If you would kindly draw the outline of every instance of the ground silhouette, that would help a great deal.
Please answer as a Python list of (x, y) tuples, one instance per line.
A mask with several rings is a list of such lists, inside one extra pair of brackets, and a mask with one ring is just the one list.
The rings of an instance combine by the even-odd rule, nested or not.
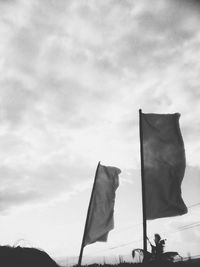
[[(34, 248), (19, 247), (4, 246), (0, 246), (0, 267), (61, 267), (45, 252), (41, 250)], [(123, 262), (119, 264), (113, 264), (115, 265), (107, 264), (102, 265), (96, 264), (88, 265), (84, 265), (81, 267), (137, 267), (135, 266), (142, 267), (200, 267), (200, 258), (197, 259), (187, 260), (174, 263), (170, 262), (166, 263), (167, 262), (160, 262), (138, 263), (127, 263)], [(78, 265), (74, 265), (74, 267), (78, 267)]]
[(140, 263), (127, 263), (113, 264), (115, 265), (109, 264), (103, 264), (105, 265), (95, 264), (85, 265), (82, 267), (199, 267), (200, 265), (200, 259), (194, 259), (196, 260), (191, 260), (176, 262), (177, 263), (167, 262), (158, 262)]
[(0, 246), (0, 266), (3, 267), (59, 267), (59, 265), (45, 252), (41, 250), (35, 248), (19, 247), (21, 246), (16, 247), (6, 246)]

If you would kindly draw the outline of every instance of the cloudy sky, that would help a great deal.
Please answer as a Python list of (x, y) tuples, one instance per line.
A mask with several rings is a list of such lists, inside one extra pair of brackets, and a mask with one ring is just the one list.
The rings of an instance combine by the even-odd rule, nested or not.
[(166, 113), (181, 112), (180, 124), (185, 144), (187, 163), (187, 168), (182, 187), (183, 198), (189, 209), (188, 215), (148, 222), (148, 232), (149, 238), (157, 230), (167, 239), (167, 250), (179, 251), (183, 256), (200, 254), (199, 246), (200, 238), (199, 226), (200, 208), (199, 204), (200, 174), (200, 141), (199, 137), (200, 127), (200, 80), (200, 49), (200, 5), (198, 1), (174, 0), (25, 0), (0, 0), (0, 7), (0, 145), (0, 216), (1, 244), (36, 246), (45, 250), (53, 257), (65, 257), (78, 256), (89, 198), (96, 167), (99, 160), (104, 164), (118, 167), (122, 170), (115, 208), (115, 229), (110, 234), (108, 243), (96, 243), (85, 248), (84, 255), (114, 257), (121, 255), (130, 255), (131, 248), (142, 247), (140, 165), (138, 124), (138, 109), (142, 108), (143, 112)]

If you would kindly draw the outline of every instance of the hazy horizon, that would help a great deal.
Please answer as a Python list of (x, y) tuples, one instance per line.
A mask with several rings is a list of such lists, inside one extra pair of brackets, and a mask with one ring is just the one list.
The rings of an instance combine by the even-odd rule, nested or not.
[(200, 38), (200, 6), (198, 1), (174, 0), (101, 0), (42, 0), (0, 0), (0, 33), (1, 37), (0, 52), (0, 160), (0, 175), (1, 179), (0, 196), (0, 214), (1, 244), (33, 246), (42, 248), (53, 257), (65, 257), (78, 256), (80, 248), (87, 209), (96, 168), (99, 161), (104, 165), (115, 166), (123, 170), (119, 177), (120, 185), (116, 193), (115, 218), (115, 229), (109, 233), (108, 243), (97, 243), (87, 246), (84, 251), (85, 256), (118, 257), (122, 255), (130, 255), (133, 248), (142, 247), (142, 220), (138, 112), (141, 107), (144, 113), (181, 113), (180, 125), (185, 145), (187, 166), (182, 185), (182, 193), (184, 201), (189, 209), (188, 214), (182, 216), (148, 221), (148, 235), (151, 240), (154, 233), (159, 232), (163, 238), (167, 238), (166, 250), (178, 251), (183, 256), (200, 254), (199, 246), (200, 238), (199, 226), (200, 206), (200, 159), (199, 155), (200, 147), (199, 133), (200, 129), (199, 52)]

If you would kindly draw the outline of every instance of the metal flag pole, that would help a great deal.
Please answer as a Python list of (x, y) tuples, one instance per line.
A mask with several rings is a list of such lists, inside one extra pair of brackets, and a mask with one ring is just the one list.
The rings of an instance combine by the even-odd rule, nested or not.
[(145, 190), (144, 173), (144, 163), (143, 146), (143, 136), (142, 119), (142, 111), (140, 108), (139, 113), (139, 121), (140, 139), (140, 148), (141, 166), (141, 176), (142, 194), (142, 202), (143, 220), (143, 243), (144, 255), (146, 255), (147, 249), (147, 228), (146, 217), (145, 194)]
[(78, 265), (79, 266), (81, 266), (82, 259), (84, 246), (86, 234), (87, 233), (87, 229), (89, 217), (90, 212), (91, 208), (92, 201), (94, 193), (95, 186), (97, 177), (98, 169), (100, 165), (100, 161), (99, 161), (96, 171), (94, 181), (91, 195), (88, 208), (87, 213), (85, 224), (83, 238), (82, 237), (82, 242), (79, 256)]

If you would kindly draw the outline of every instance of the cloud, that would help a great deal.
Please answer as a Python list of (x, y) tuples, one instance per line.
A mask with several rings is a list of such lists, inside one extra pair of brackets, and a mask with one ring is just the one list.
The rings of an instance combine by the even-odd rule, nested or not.
[[(28, 202), (51, 198), (68, 191), (81, 179), (87, 179), (89, 172), (99, 159), (110, 161), (128, 169), (139, 165), (138, 109), (143, 108), (145, 112), (156, 112), (160, 113), (177, 112), (182, 113), (181, 122), (186, 148), (188, 164), (199, 165), (198, 155), (199, 147), (197, 140), (199, 133), (199, 115), (198, 98), (199, 76), (198, 49), (200, 40), (199, 33), (199, 18), (194, 11), (195, 2), (188, 7), (185, 0), (183, 5), (178, 1), (139, 1), (84, 1), (52, 1), (1, 1), (4, 11), (1, 16), (0, 25), (3, 40), (0, 49), (2, 59), (0, 66), (2, 73), (0, 80), (1, 93), (1, 127), (2, 133), (0, 141), (2, 147), (0, 156), (1, 160), (1, 172), (8, 184), (1, 196), (8, 196), (2, 209), (6, 209), (15, 203), (14, 193), (7, 194), (12, 186), (16, 192), (16, 203), (21, 205), (27, 198)], [(19, 190), (20, 186), (26, 189), (26, 193)]]
[(65, 159), (60, 158), (60, 162), (56, 156), (56, 160), (50, 159), (49, 162), (44, 163), (34, 168), (31, 166), (15, 166), (15, 169), (8, 166), (1, 166), (0, 171), (0, 175), (2, 179), (2, 186), (0, 191), (1, 205), (0, 209), (3, 211), (6, 211), (10, 209), (19, 205), (28, 205), (36, 203), (41, 203), (67, 197), (75, 194), (80, 188), (84, 188), (86, 182), (91, 178), (93, 174), (90, 168), (86, 163), (78, 162), (69, 162), (65, 156)]
[[(8, 124), (12, 126), (14, 125), (16, 126), (22, 122), (23, 124), (23, 119), (25, 115), (29, 110), (31, 105), (36, 101), (36, 97), (33, 92), (27, 89), (26, 84), (18, 79), (6, 79), (1, 83), (2, 89), (0, 93), (1, 97), (1, 123), (6, 124)], [(34, 109), (34, 106), (31, 108)]]

